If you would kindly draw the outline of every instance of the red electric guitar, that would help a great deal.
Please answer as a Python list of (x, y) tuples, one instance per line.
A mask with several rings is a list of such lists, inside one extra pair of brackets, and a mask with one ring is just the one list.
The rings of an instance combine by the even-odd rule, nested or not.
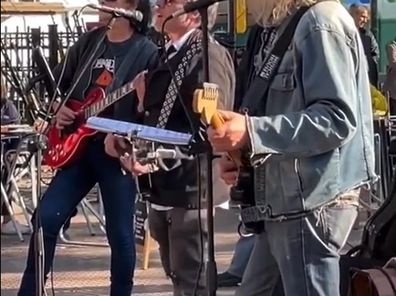
[[(43, 163), (55, 169), (63, 167), (78, 159), (84, 149), (88, 138), (97, 133), (98, 132), (85, 126), (86, 121), (89, 117), (96, 116), (123, 97), (135, 89), (133, 82), (129, 82), (120, 88), (112, 92), (106, 96), (104, 90), (100, 88), (95, 89), (89, 93), (86, 99), (82, 102), (70, 99), (66, 104), (69, 108), (78, 113), (75, 121), (71, 127), (67, 127), (63, 130), (59, 130), (54, 126), (50, 128), (47, 134), (48, 140), (48, 147), (43, 157)], [(72, 132), (68, 132), (71, 128)]]

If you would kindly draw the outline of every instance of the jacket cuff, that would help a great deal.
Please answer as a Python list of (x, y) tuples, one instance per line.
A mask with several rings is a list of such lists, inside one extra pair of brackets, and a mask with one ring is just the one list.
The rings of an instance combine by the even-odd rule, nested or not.
[(263, 128), (265, 125), (265, 117), (254, 117), (246, 116), (246, 122), (249, 138), (251, 155), (251, 159), (258, 160), (262, 158), (266, 158), (268, 154), (279, 154), (279, 152), (273, 149), (266, 145), (266, 139), (262, 137), (264, 133)]

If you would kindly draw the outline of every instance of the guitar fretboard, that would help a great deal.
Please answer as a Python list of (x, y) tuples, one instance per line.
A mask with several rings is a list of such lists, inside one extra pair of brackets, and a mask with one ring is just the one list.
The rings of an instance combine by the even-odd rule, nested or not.
[(129, 82), (118, 89), (105, 96), (105, 98), (99, 101), (94, 103), (87, 108), (85, 110), (85, 118), (87, 118), (98, 115), (98, 114), (117, 101), (135, 89), (133, 82)]

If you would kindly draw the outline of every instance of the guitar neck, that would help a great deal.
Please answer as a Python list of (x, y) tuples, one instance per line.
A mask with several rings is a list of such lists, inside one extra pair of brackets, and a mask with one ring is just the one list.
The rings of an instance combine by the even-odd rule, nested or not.
[(110, 106), (122, 98), (126, 95), (132, 92), (135, 88), (133, 82), (129, 82), (118, 89), (105, 96), (105, 98), (94, 103), (87, 108), (85, 110), (85, 114), (86, 118), (94, 116), (96, 116), (108, 107)]

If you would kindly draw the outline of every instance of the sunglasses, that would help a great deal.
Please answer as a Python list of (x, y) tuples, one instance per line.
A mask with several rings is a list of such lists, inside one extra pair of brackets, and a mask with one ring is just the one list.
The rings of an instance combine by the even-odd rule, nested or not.
[(185, 2), (190, 2), (190, 0), (185, 1), (169, 0), (155, 0), (153, 5), (158, 7), (161, 8), (165, 7), (166, 5), (171, 4), (177, 2), (175, 3), (185, 4)]
[(166, 6), (166, 5), (171, 3), (173, 1), (171, 0), (157, 0), (154, 2), (154, 6), (156, 6), (160, 8), (162, 8)]

